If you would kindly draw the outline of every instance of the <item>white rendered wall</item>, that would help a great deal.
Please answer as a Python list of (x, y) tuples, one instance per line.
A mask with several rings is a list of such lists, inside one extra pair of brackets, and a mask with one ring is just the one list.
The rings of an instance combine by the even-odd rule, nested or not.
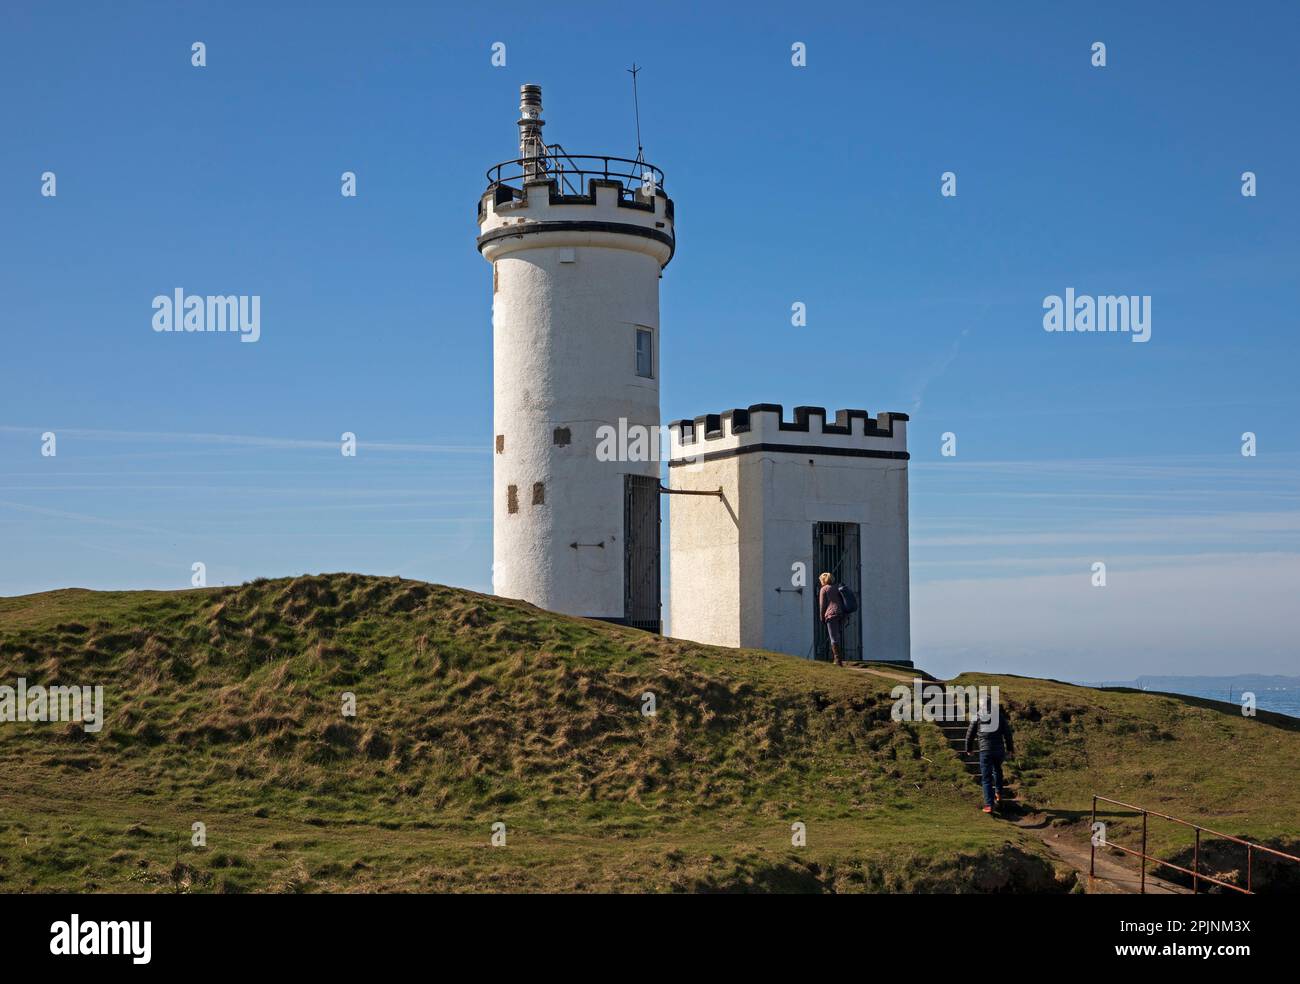
[(743, 457), (741, 470), (762, 469), (764, 547), (761, 582), (747, 586), (750, 593), (761, 595), (763, 648), (808, 657), (818, 588), (818, 570), (808, 566), (808, 586), (802, 595), (775, 592), (775, 586), (789, 587), (793, 562), (812, 563), (812, 528), (818, 522), (859, 523), (862, 578), (860, 611), (852, 617), (861, 623), (864, 659), (910, 660), (909, 570), (907, 537), (906, 462), (868, 458), (822, 457), (809, 464), (807, 455), (765, 454)]
[(733, 647), (759, 644), (742, 640), (740, 616), (742, 552), (748, 562), (752, 557), (753, 522), (744, 527), (749, 535), (742, 550), (740, 512), (742, 505), (757, 502), (751, 493), (740, 494), (741, 471), (730, 461), (669, 470), (669, 488), (676, 489), (722, 491), (724, 497), (669, 495), (669, 607), (672, 636), (708, 644)]
[[(599, 461), (597, 428), (621, 422), (655, 428), (659, 421), (659, 275), (669, 249), (651, 239), (607, 232), (548, 231), (493, 241), (481, 250), (494, 265), (493, 332), (494, 376), (493, 434), (503, 437), (503, 452), (494, 454), (493, 499), (493, 583), (496, 594), (523, 599), (549, 610), (592, 617), (621, 618), (624, 614), (624, 474), (659, 476), (660, 461)], [(488, 206), (482, 225), (484, 233), (512, 224), (577, 219), (650, 225), (663, 220), (664, 199), (660, 196), (655, 213), (616, 207), (616, 192), (601, 187), (597, 204), (549, 205), (544, 186), (530, 186), (530, 201)], [(638, 325), (654, 332), (653, 379), (636, 375), (635, 338)], [(570, 430), (568, 446), (557, 446), (553, 437), (557, 427)], [(517, 487), (518, 512), (508, 511), (508, 486)], [(533, 485), (543, 482), (544, 504), (533, 505)]]

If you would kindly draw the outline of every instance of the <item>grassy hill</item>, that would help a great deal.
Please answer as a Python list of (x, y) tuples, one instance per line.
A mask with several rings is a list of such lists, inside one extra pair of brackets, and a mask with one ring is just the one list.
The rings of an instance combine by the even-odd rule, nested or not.
[[(894, 723), (889, 680), (776, 654), (701, 646), (541, 611), (528, 605), (420, 582), (339, 573), (180, 592), (61, 591), (0, 600), (0, 683), (105, 685), (105, 725), (96, 736), (65, 723), (0, 723), (0, 891), (221, 891), (546, 890), (1069, 891), (1075, 874), (1048, 854), (1037, 834), (979, 814), (977, 791), (934, 725)], [(1248, 721), (1197, 699), (1098, 691), (1022, 678), (973, 676), (960, 682), (998, 683), (1012, 709), (1023, 749), (1021, 797), (1068, 825), (1096, 791), (1280, 844), (1295, 838), (1300, 797), (1292, 778), (1300, 730), (1273, 715)], [(206, 825), (206, 847), (190, 844), (195, 822)], [(490, 845), (494, 823), (505, 823), (506, 846)], [(790, 843), (795, 822), (806, 825), (807, 846)], [(342, 714), (344, 693), (356, 694), (356, 716)], [(646, 693), (655, 695), (656, 715), (642, 714)]]

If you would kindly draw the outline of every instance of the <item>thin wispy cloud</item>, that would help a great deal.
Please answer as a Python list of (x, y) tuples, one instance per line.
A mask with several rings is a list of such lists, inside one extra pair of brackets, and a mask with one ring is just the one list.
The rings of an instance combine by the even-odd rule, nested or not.
[(957, 358), (960, 352), (962, 340), (969, 335), (969, 329), (963, 329), (957, 339), (952, 342), (945, 353), (921, 375), (914, 385), (911, 408), (913, 413), (921, 409), (926, 391), (935, 382), (942, 377)]
[[(199, 432), (130, 431), (53, 427), (37, 428), (0, 425), (0, 433), (39, 435), (46, 431), (53, 431), (62, 438), (71, 437), (94, 441), (133, 442), (160, 442), (208, 445), (225, 445), (274, 449), (317, 449), (338, 450), (339, 440), (306, 439), (249, 435), (239, 435)], [(357, 447), (372, 451), (399, 451), (429, 453), (472, 454), (488, 455), (491, 449), (484, 445), (459, 445), (414, 443), (390, 441), (368, 441), (357, 439)]]
[(1294, 674), (1297, 663), (1296, 639), (1300, 639), (1300, 609), (1293, 602), (1300, 590), (1300, 555), (1244, 554), (1190, 557), (1132, 568), (1109, 566), (1106, 587), (1095, 587), (1086, 573), (977, 576), (915, 583), (912, 596), (913, 652), (918, 663), (939, 674), (982, 669), (1042, 675), (1049, 665), (1053, 675), (1067, 679), (1121, 678), (1137, 665), (1146, 673), (1196, 673), (1240, 659), (1248, 651), (1252, 672)]

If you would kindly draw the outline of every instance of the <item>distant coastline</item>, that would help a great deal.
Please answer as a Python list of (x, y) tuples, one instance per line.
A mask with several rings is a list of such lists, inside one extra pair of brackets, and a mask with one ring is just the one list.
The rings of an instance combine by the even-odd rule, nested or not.
[(1125, 681), (1080, 682), (1084, 686), (1103, 688), (1123, 687), (1141, 690), (1169, 692), (1240, 705), (1242, 692), (1247, 691), (1254, 692), (1258, 709), (1300, 718), (1300, 677), (1294, 676), (1251, 674), (1238, 674), (1229, 676), (1173, 676), (1147, 675)]

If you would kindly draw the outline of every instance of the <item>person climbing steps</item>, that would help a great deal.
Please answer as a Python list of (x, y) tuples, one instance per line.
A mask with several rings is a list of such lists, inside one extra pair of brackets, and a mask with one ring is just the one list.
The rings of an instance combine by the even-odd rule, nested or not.
[(995, 806), (1001, 803), (1004, 784), (1002, 765), (1007, 755), (1014, 754), (1014, 743), (1013, 732), (1005, 714), (997, 707), (990, 708), (987, 703), (981, 703), (978, 714), (972, 718), (967, 728), (965, 739), (965, 752), (970, 754), (972, 742), (978, 735), (979, 764), (984, 800), (983, 813), (993, 814)]

